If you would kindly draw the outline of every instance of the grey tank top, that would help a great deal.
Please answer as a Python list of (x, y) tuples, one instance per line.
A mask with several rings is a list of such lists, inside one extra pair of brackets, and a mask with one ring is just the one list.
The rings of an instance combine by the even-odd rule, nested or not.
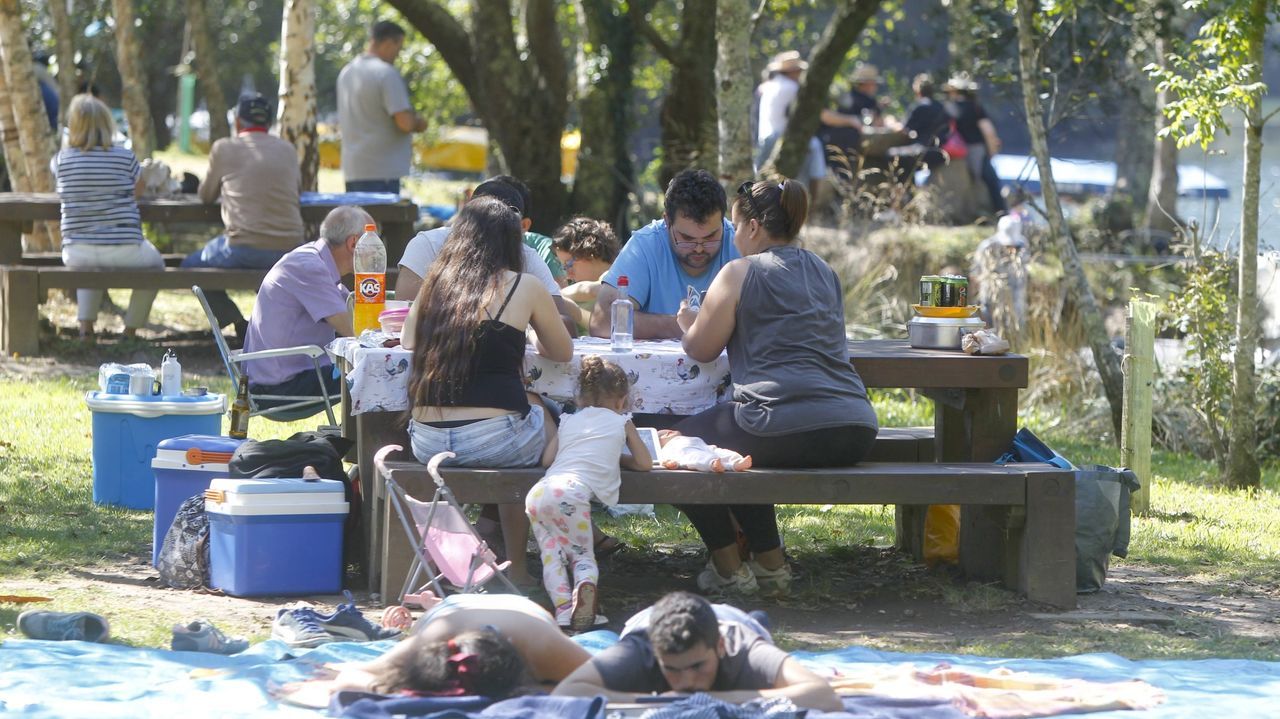
[(756, 435), (771, 436), (839, 426), (879, 427), (862, 381), (849, 362), (840, 281), (831, 268), (814, 253), (794, 246), (783, 246), (745, 257), (749, 264), (736, 313), (736, 326), (727, 346), (737, 406), (735, 419), (741, 428)]

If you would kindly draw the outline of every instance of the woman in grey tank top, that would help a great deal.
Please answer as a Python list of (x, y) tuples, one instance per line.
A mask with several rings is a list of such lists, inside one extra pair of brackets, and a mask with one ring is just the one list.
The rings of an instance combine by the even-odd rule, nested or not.
[[(675, 430), (752, 457), (754, 467), (808, 467), (849, 466), (861, 461), (873, 443), (879, 426), (863, 384), (848, 359), (841, 286), (835, 273), (820, 257), (798, 246), (796, 239), (807, 215), (808, 197), (801, 183), (789, 179), (782, 182), (742, 183), (732, 207), (734, 242), (743, 257), (726, 265), (715, 277), (699, 312), (682, 305), (676, 320), (685, 331), (683, 345), (687, 355), (698, 361), (710, 361), (727, 349), (734, 384), (732, 400), (678, 423)], [(691, 505), (679, 507), (690, 519), (710, 551), (711, 561), (697, 579), (702, 591), (750, 594), (762, 587), (779, 593), (788, 590), (792, 572), (785, 563), (773, 505)], [(742, 562), (737, 547), (737, 527), (745, 533), (753, 558)]]

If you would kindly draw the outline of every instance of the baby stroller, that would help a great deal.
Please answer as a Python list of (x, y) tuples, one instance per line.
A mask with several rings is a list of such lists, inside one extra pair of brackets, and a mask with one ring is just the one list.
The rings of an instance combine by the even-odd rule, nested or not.
[[(402, 449), (399, 445), (389, 445), (376, 452), (374, 463), (385, 484), (388, 497), (398, 516), (415, 554), (409, 573), (400, 593), (400, 601), (423, 605), (423, 591), (430, 587), (436, 597), (445, 597), (442, 578), (460, 593), (471, 593), (497, 577), (511, 593), (520, 593), (503, 572), (511, 562), (497, 563), (496, 557), (468, 520), (439, 473), (440, 462), (456, 456), (452, 451), (435, 454), (426, 466), (436, 485), (436, 490), (430, 502), (420, 501), (410, 496), (392, 477), (385, 464), (386, 455)], [(417, 584), (425, 571), (430, 576), (424, 584)], [(417, 591), (411, 593), (409, 588), (417, 586)]]

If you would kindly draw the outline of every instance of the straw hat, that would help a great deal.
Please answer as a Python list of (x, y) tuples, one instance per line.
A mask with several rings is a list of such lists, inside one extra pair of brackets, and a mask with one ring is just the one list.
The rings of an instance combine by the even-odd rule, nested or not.
[(979, 84), (966, 72), (957, 72), (943, 86), (945, 90), (952, 90), (973, 92), (979, 90)]
[(878, 67), (869, 63), (858, 63), (853, 72), (851, 78), (852, 84), (857, 85), (865, 83), (881, 83), (882, 79), (879, 74)]
[(799, 51), (785, 51), (774, 56), (764, 70), (768, 73), (780, 73), (802, 71), (808, 69), (808, 63), (802, 59)]

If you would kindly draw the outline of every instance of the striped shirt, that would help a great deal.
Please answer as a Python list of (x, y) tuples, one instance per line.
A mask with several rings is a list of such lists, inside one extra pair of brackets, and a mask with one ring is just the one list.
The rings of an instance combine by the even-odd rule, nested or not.
[(56, 178), (56, 187), (61, 199), (61, 231), (64, 245), (77, 243), (94, 244), (119, 244), (143, 241), (139, 211), (134, 196), (134, 188), (141, 171), (139, 163), (131, 150), (121, 147), (106, 149), (83, 150), (72, 148), (62, 149), (49, 163)]

